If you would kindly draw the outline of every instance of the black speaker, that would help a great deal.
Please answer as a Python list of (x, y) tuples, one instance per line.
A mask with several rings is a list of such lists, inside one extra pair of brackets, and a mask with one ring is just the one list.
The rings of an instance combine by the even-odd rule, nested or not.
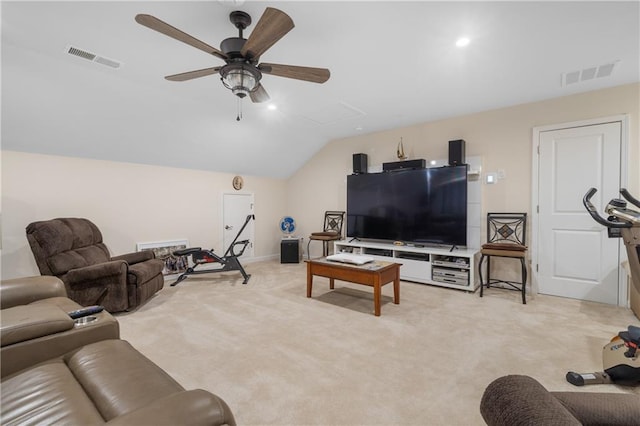
[(453, 166), (465, 164), (465, 141), (461, 139), (459, 140), (455, 140), (449, 141), (449, 165)]
[(394, 162), (383, 163), (383, 171), (387, 172), (388, 171), (400, 170), (405, 169), (418, 169), (426, 167), (426, 163), (425, 159), (413, 159), (415, 160), (410, 160)]
[(353, 154), (353, 174), (367, 173), (368, 167), (368, 159), (367, 154), (361, 153)]

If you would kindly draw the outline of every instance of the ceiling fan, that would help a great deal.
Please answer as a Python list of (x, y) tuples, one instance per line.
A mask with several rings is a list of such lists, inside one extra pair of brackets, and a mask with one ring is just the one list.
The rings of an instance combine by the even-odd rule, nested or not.
[(230, 13), (230, 21), (239, 31), (238, 37), (227, 38), (221, 42), (219, 50), (170, 25), (155, 17), (147, 14), (139, 14), (134, 18), (138, 23), (203, 51), (225, 61), (226, 65), (197, 70), (166, 76), (167, 81), (185, 81), (219, 73), (224, 86), (231, 90), (233, 94), (242, 99), (248, 95), (253, 103), (269, 101), (269, 96), (260, 81), (263, 74), (267, 74), (318, 83), (324, 83), (330, 78), (329, 69), (267, 63), (258, 63), (261, 55), (263, 54), (294, 27), (292, 19), (285, 13), (275, 8), (267, 7), (248, 39), (243, 38), (243, 32), (251, 23), (250, 15), (242, 11), (234, 11)]

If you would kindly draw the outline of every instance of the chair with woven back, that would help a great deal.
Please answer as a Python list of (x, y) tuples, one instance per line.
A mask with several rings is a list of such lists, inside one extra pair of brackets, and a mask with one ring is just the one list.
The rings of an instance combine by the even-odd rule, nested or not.
[(323, 256), (326, 257), (329, 251), (328, 243), (331, 241), (336, 241), (342, 239), (342, 230), (345, 212), (343, 211), (326, 211), (324, 217), (324, 227), (322, 232), (313, 232), (309, 237), (307, 248), (307, 255), (310, 260), (310, 245), (311, 241), (323, 241)]
[[(482, 297), (484, 288), (489, 288), (493, 284), (499, 284), (503, 288), (520, 291), (522, 296), (522, 303), (526, 305), (526, 285), (527, 279), (526, 256), (526, 225), (527, 213), (487, 213), (487, 243), (483, 244), (478, 268), (480, 281), (480, 297)], [(491, 258), (507, 258), (520, 260), (521, 270), (521, 281), (516, 281), (491, 278)], [(487, 259), (486, 274), (488, 279), (484, 280), (482, 266), (485, 259)]]

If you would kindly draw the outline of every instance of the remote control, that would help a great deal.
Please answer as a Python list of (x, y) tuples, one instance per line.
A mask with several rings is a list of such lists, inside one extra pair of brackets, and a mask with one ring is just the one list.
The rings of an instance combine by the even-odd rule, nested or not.
[(68, 315), (73, 319), (75, 319), (79, 318), (98, 313), (104, 310), (104, 307), (99, 305), (93, 305), (69, 312), (68, 311)]

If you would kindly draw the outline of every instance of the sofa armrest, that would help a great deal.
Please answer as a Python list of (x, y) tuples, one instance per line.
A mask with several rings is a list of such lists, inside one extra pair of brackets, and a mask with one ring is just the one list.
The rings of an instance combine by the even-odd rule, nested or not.
[[(4, 338), (0, 350), (0, 376), (3, 380), (8, 376), (37, 364), (63, 355), (80, 347), (104, 340), (119, 339), (119, 325), (116, 319), (106, 311), (93, 315), (96, 320), (83, 325), (76, 325), (67, 314), (65, 305), (72, 309), (76, 309), (80, 306), (69, 300), (69, 304), (58, 304), (59, 299), (48, 299), (57, 303), (49, 304), (45, 301), (19, 308), (38, 308), (39, 313), (43, 313), (43, 308), (57, 309), (62, 315), (59, 320), (66, 324), (70, 319), (72, 327), (62, 330), (56, 332), (44, 333), (39, 337), (33, 337), (29, 339), (22, 338), (16, 343), (5, 345)], [(8, 320), (5, 314), (8, 310), (2, 310), (2, 328)], [(63, 321), (62, 316), (66, 317)]]
[(98, 283), (106, 277), (115, 276), (126, 276), (127, 268), (127, 263), (121, 260), (111, 261), (88, 266), (70, 270), (66, 276), (66, 281), (70, 287), (74, 287), (74, 285), (81, 284), (85, 287), (90, 287), (92, 282)]
[(584, 425), (598, 425), (623, 426), (637, 424), (640, 420), (640, 395), (623, 393), (585, 392), (551, 392), (551, 394), (561, 402), (568, 411)]
[(61, 280), (53, 276), (32, 276), (7, 280), (3, 280), (0, 285), (0, 308), (4, 309), (15, 306), (28, 304), (38, 300), (55, 297), (66, 297), (67, 295), (64, 284)]
[(17, 343), (69, 330), (74, 327), (74, 322), (69, 315), (57, 306), (44, 304), (37, 304), (35, 305), (26, 305), (13, 307), (1, 310), (2, 320), (0, 327), (0, 346), (3, 347)]
[(112, 257), (111, 260), (123, 260), (130, 264), (134, 264), (146, 261), (147, 260), (154, 259), (155, 255), (153, 251), (149, 250), (142, 250), (144, 251), (134, 252)]
[(69, 297), (83, 306), (99, 304), (110, 312), (118, 312), (123, 311), (129, 308), (129, 301), (127, 283), (127, 278), (128, 264), (123, 260), (116, 260), (70, 270), (65, 276), (65, 281), (67, 285)]
[(485, 390), (481, 400), (480, 411), (483, 418), (488, 426), (505, 426), (534, 425), (557, 426), (582, 425), (579, 421), (548, 391), (538, 382), (531, 377), (519, 375), (511, 375), (501, 377), (493, 381)]
[(224, 425), (235, 426), (235, 420), (228, 405), (220, 398), (204, 390), (197, 389), (173, 394), (155, 401), (142, 408), (117, 417), (105, 424), (111, 426), (122, 426), (152, 424), (157, 426), (190, 425)]

